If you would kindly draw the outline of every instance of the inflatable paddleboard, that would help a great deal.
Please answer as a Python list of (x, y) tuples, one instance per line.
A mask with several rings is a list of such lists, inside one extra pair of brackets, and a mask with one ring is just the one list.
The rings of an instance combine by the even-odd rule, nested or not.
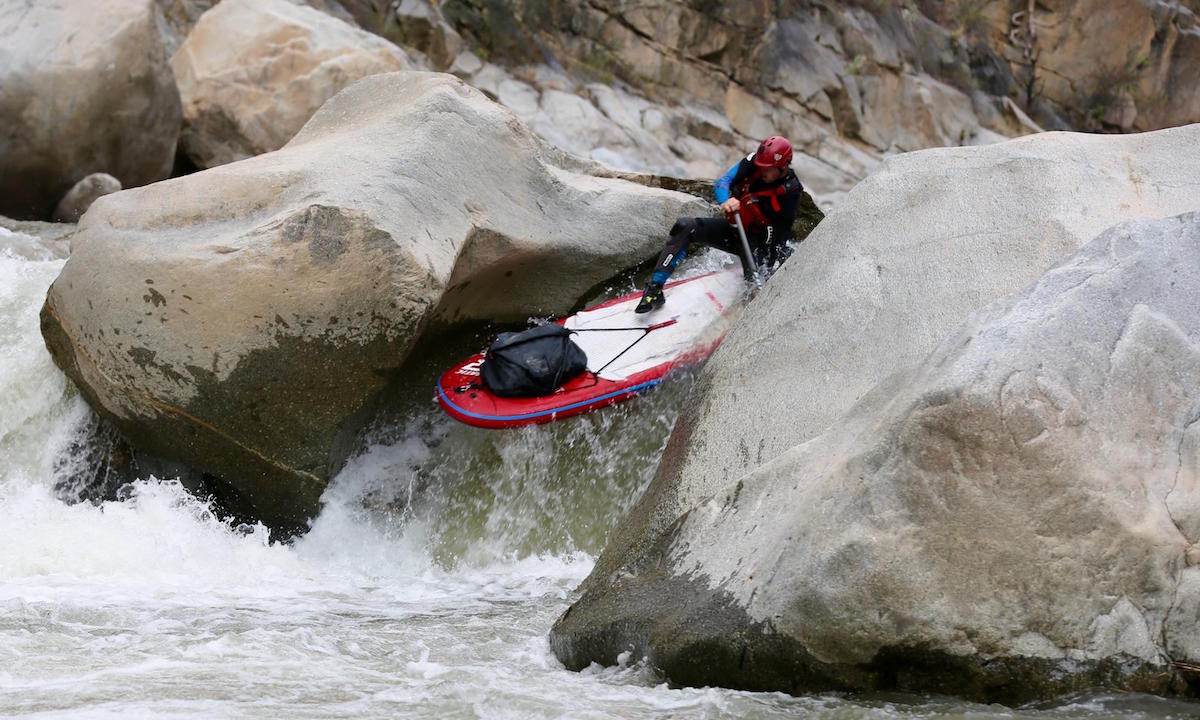
[(512, 398), (493, 395), (482, 383), (479, 370), (485, 355), (480, 352), (444, 373), (436, 384), (436, 399), (449, 415), (466, 424), (488, 428), (506, 428), (554, 421), (626, 400), (653, 388), (673, 369), (704, 361), (724, 337), (723, 316), (740, 301), (745, 285), (740, 269), (719, 271), (667, 283), (665, 306), (640, 316), (633, 311), (642, 296), (640, 292), (619, 297), (555, 322), (575, 331), (571, 339), (586, 352), (589, 368), (550, 395), (530, 398)]

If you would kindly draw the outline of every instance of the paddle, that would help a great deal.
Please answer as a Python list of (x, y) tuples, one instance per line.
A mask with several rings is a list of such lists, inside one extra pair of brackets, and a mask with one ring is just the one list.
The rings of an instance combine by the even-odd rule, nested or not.
[(748, 241), (740, 215), (735, 213), (734, 218), (741, 242), (742, 254), (742, 259), (745, 271), (746, 279), (753, 283), (755, 294), (762, 287), (762, 279), (758, 267), (753, 258)]

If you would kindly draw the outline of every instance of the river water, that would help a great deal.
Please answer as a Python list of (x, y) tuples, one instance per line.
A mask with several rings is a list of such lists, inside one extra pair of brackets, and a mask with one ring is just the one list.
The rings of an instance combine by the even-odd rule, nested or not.
[(822, 718), (843, 720), (897, 718), (1176, 718), (1200, 716), (1200, 705), (1143, 696), (1094, 693), (1021, 709), (974, 705), (944, 698), (827, 695), (805, 696), (670, 687), (644, 664), (566, 672), (549, 651), (547, 631), (590, 569), (610, 530), (650, 479), (688, 381), (625, 405), (555, 425), (512, 432), (483, 431), (458, 425), (424, 402), (381, 425), (332, 484), (311, 532), (291, 545), (272, 542), (264, 528), (227, 524), (170, 478), (144, 478), (122, 490), (120, 502), (82, 503), (63, 483), (92, 458), (85, 447), (96, 419), (48, 356), (38, 331), (38, 310), (64, 259), (53, 243), (0, 228), (0, 716), (49, 718), (180, 717), (215, 718)]

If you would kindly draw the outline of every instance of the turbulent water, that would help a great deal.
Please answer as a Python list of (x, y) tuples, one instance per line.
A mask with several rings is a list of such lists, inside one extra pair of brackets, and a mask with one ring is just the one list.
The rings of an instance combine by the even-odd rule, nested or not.
[(61, 486), (92, 458), (85, 445), (96, 420), (45, 351), (37, 328), (40, 304), (64, 260), (50, 243), (0, 229), (0, 717), (623, 718), (1090, 718), (1195, 716), (1199, 706), (1147, 697), (1094, 694), (1016, 710), (934, 698), (825, 695), (804, 697), (669, 687), (643, 663), (569, 673), (553, 658), (545, 636), (589, 570), (609, 531), (650, 479), (687, 383), (628, 404), (556, 425), (513, 432), (482, 431), (451, 423), (426, 401), (381, 425), (331, 485), (312, 531), (290, 546), (272, 542), (264, 528), (228, 525), (171, 479), (145, 478), (122, 490), (120, 502), (81, 503)]

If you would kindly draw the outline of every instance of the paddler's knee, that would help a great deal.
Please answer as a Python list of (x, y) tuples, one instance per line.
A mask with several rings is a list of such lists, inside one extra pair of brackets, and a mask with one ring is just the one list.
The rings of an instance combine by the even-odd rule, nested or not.
[(681, 217), (676, 220), (669, 234), (673, 237), (683, 235), (690, 235), (695, 229), (697, 225), (697, 218), (687, 217)]

